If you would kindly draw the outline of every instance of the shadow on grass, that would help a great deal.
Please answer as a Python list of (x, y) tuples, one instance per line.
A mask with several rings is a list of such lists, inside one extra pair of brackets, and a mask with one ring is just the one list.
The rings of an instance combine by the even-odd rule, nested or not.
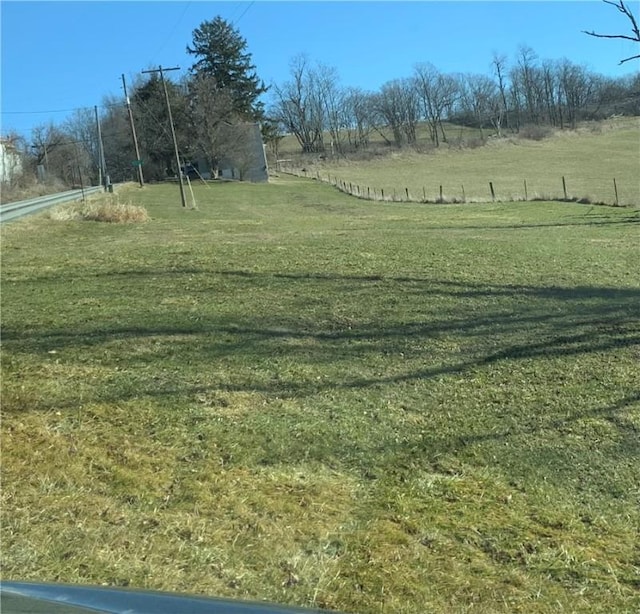
[(633, 392), (610, 402), (594, 401), (588, 407), (565, 407), (561, 412), (548, 412), (543, 409), (519, 420), (511, 420), (506, 428), (497, 417), (491, 425), (478, 425), (472, 421), (445, 433), (423, 431), (400, 442), (387, 440), (367, 453), (369, 458), (378, 460), (378, 465), (370, 471), (373, 478), (386, 472), (386, 466), (394, 467), (410, 476), (425, 462), (430, 462), (433, 470), (446, 476), (464, 473), (462, 459), (472, 459), (475, 465), (480, 457), (492, 467), (501, 469), (516, 489), (528, 481), (553, 484), (563, 492), (572, 492), (583, 505), (588, 501), (608, 501), (617, 510), (625, 501), (634, 507), (637, 498), (638, 482), (637, 462), (640, 455), (640, 440), (637, 427), (628, 411), (640, 408), (640, 392)]
[[(620, 420), (619, 413), (628, 408), (640, 403), (640, 391), (622, 397), (613, 403), (603, 407), (599, 406), (586, 411), (581, 411), (569, 414), (560, 419), (549, 419), (542, 425), (544, 429), (559, 432), (579, 420), (602, 417), (608, 419), (621, 432), (631, 434), (636, 430), (629, 427), (630, 425)], [(488, 441), (495, 441), (507, 439), (515, 435), (522, 436), (532, 435), (541, 429), (541, 423), (536, 421), (535, 425), (518, 425), (511, 428), (476, 434), (463, 434), (450, 438), (444, 443), (438, 439), (425, 437), (422, 441), (424, 446), (430, 450), (455, 452), (469, 446)], [(633, 439), (629, 439), (630, 448), (640, 451), (640, 439), (635, 435)]]
[[(308, 461), (344, 463), (367, 477), (395, 471), (410, 474), (418, 465), (441, 473), (440, 458), (478, 455), (473, 462), (483, 465), (491, 458), (509, 474), (511, 462), (519, 467), (518, 476), (534, 470), (563, 480), (564, 470), (577, 458), (582, 465), (565, 476), (568, 481), (580, 473), (593, 484), (590, 488), (625, 498), (635, 487), (632, 476), (638, 452), (638, 428), (619, 415), (640, 400), (631, 383), (617, 390), (607, 381), (592, 400), (586, 391), (576, 404), (568, 391), (542, 391), (542, 398), (520, 403), (517, 389), (493, 402), (477, 388), (484, 384), (517, 388), (525, 378), (540, 378), (540, 386), (562, 386), (558, 372), (576, 370), (572, 359), (595, 358), (588, 368), (606, 371), (616, 354), (637, 346), (640, 360), (640, 288), (575, 287), (492, 284), (401, 276), (272, 273), (224, 270), (198, 272), (230, 282), (226, 302), (249, 287), (261, 297), (256, 302), (264, 313), (273, 300), (273, 312), (251, 315), (252, 306), (221, 312), (200, 304), (194, 310), (154, 311), (154, 304), (91, 321), (72, 311), (78, 322), (53, 329), (3, 330), (5, 385), (25, 363), (35, 371), (25, 376), (34, 385), (39, 374), (59, 373), (62, 381), (50, 386), (53, 394), (21, 396), (18, 379), (12, 401), (3, 409), (12, 413), (74, 409), (91, 402), (114, 405), (149, 398), (160, 408), (199, 410), (225, 445), (226, 428), (232, 429), (233, 445), (244, 446), (254, 462), (277, 463)], [(607, 420), (616, 430), (615, 442), (594, 435), (608, 461), (595, 460), (590, 437), (572, 434), (571, 425), (590, 418)], [(363, 407), (385, 407), (387, 397), (402, 402), (404, 397), (429, 428), (414, 428), (400, 416), (364, 415)], [(255, 410), (228, 427), (214, 419), (232, 393), (248, 393), (241, 402), (255, 405)], [(65, 364), (72, 368), (99, 366), (94, 387), (73, 376), (64, 381)], [(277, 310), (275, 303), (286, 285), (290, 311)], [(347, 322), (342, 316), (352, 306), (362, 309), (359, 315)], [(620, 478), (611, 479), (610, 467), (620, 463)], [(144, 287), (155, 272), (138, 272)], [(452, 389), (462, 388), (466, 397), (458, 402)], [(183, 275), (186, 270), (164, 272), (165, 276)], [(445, 414), (450, 410), (455, 418), (449, 426)], [(53, 372), (47, 363), (60, 361)], [(520, 379), (510, 376), (521, 367)], [(406, 302), (396, 309), (393, 299)], [(426, 389), (413, 384), (434, 383)], [(118, 324), (117, 314), (127, 318)]]
[[(209, 364), (219, 360), (241, 365), (232, 381), (219, 381), (221, 389), (259, 392), (284, 398), (315, 394), (330, 389), (356, 389), (463, 373), (503, 361), (519, 361), (542, 358), (569, 357), (626, 348), (640, 344), (640, 289), (630, 288), (499, 285), (400, 276), (268, 273), (225, 270), (207, 274), (251, 280), (252, 286), (273, 291), (274, 282), (282, 280), (294, 285), (297, 306), (320, 296), (333, 296), (337, 302), (346, 286), (354, 290), (398, 296), (412, 304), (408, 321), (394, 321), (371, 308), (367, 320), (348, 324), (325, 313), (322, 325), (302, 308), (293, 310), (293, 315), (238, 316), (236, 320), (202, 313), (195, 319), (178, 311), (160, 316), (147, 313), (133, 313), (128, 324), (116, 325), (97, 321), (66, 329), (19, 331), (3, 328), (3, 341), (7, 352), (48, 353), (70, 349), (79, 352), (107, 344), (121, 347), (128, 368), (135, 369), (138, 364), (148, 365), (150, 358), (141, 358), (130, 349), (150, 338), (164, 347), (155, 358), (165, 364)], [(250, 362), (267, 366), (271, 358), (282, 357), (314, 367), (345, 364), (345, 369), (329, 378), (296, 380), (290, 378), (252, 379)], [(350, 375), (348, 366), (399, 353), (416, 361), (424, 357), (422, 368), (369, 376)], [(179, 383), (139, 387), (109, 400), (116, 401), (140, 395), (181, 395), (201, 392), (201, 387)], [(464, 346), (461, 352), (429, 355), (429, 345), (451, 337)], [(436, 315), (421, 312), (425, 300), (445, 300), (442, 310)], [(193, 274), (193, 268), (164, 271), (166, 275)], [(103, 352), (102, 365), (123, 365)], [(153, 271), (128, 271), (126, 275), (157, 275)]]
[(437, 229), (459, 231), (474, 230), (523, 230), (545, 228), (562, 228), (571, 227), (625, 225), (637, 224), (640, 223), (640, 214), (630, 215), (620, 219), (612, 219), (606, 216), (589, 216), (589, 214), (585, 214), (584, 218), (575, 221), (561, 222), (539, 223), (506, 224), (498, 225), (466, 225), (462, 223), (458, 225), (452, 226), (439, 225), (435, 227)]

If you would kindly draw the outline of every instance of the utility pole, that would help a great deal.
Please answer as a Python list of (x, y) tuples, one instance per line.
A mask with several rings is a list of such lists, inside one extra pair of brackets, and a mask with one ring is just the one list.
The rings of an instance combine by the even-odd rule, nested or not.
[(78, 141), (74, 142), (74, 147), (75, 157), (80, 183), (83, 204), (86, 204), (86, 200), (84, 188), (84, 183), (81, 169), (78, 154)]
[(122, 73), (122, 80), (130, 124), (136, 158), (136, 163), (140, 187), (144, 187), (144, 181), (142, 168), (138, 144), (135, 128), (131, 106), (126, 87), (125, 77)]
[(98, 112), (98, 107), (94, 106), (96, 120), (98, 141), (98, 152), (99, 184), (104, 186), (105, 190), (107, 189), (108, 179), (106, 172), (106, 167), (103, 142), (100, 122)]
[(163, 85), (167, 107), (170, 124), (174, 147), (176, 159), (182, 206), (186, 208), (186, 201), (179, 153), (174, 126), (168, 92), (165, 79), (164, 78), (164, 71), (179, 70), (179, 67), (165, 68), (159, 65), (159, 68), (154, 70), (142, 71), (142, 73), (154, 73), (159, 72), (161, 81)]

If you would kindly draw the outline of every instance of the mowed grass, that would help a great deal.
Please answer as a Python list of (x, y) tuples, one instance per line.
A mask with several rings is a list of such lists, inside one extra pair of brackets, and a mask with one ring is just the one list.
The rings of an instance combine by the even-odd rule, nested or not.
[[(386, 198), (405, 199), (407, 188), (412, 199), (434, 201), (440, 197), (440, 185), (445, 200), (492, 201), (489, 182), (493, 183), (496, 200), (555, 199), (564, 198), (565, 186), (568, 198), (615, 204), (617, 187), (617, 205), (640, 205), (640, 118), (619, 118), (607, 121), (588, 123), (574, 131), (559, 131), (540, 141), (513, 137), (489, 141), (486, 146), (470, 149), (443, 146), (429, 154), (420, 154), (407, 150), (365, 161), (342, 160), (304, 163), (310, 175), (319, 172), (324, 180), (329, 176), (361, 187), (361, 192), (366, 192), (367, 187), (379, 197), (382, 189)], [(449, 131), (452, 141), (456, 131), (452, 127)]]
[(544, 202), (436, 206), (363, 202), (312, 180), (280, 178), (268, 185), (193, 185), (199, 210), (182, 209), (176, 185), (126, 189), (121, 197), (145, 206), (152, 220), (137, 225), (55, 220), (43, 215), (2, 226), (2, 577), (152, 588), (320, 607), (348, 612), (637, 612), (640, 607), (640, 389), (640, 287), (637, 270), (639, 210)]

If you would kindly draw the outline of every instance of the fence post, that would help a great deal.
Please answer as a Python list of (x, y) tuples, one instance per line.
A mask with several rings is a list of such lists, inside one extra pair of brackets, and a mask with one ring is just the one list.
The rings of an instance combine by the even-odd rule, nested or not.
[(384, 189), (382, 188), (381, 190), (382, 200), (384, 200)]
[(617, 179), (613, 178), (614, 189), (615, 195), (615, 200), (616, 206), (619, 206), (618, 192), (616, 180)]
[(525, 201), (528, 201), (528, 197), (527, 184), (526, 179), (524, 179), (524, 185), (525, 197)]
[(442, 203), (443, 201), (443, 187), (441, 184), (439, 187), (439, 202)]
[(405, 189), (407, 200), (407, 201), (411, 200), (409, 198), (409, 191), (407, 186)]
[(562, 182), (563, 186), (564, 198), (566, 200), (568, 200), (566, 184), (565, 178), (566, 177), (562, 176)]
[(465, 185), (461, 184), (462, 192), (462, 199), (465, 204), (466, 202), (466, 198), (464, 186)]
[(426, 197), (426, 189), (423, 185), (423, 202), (427, 203), (426, 202), (427, 200)]
[(490, 189), (493, 202), (494, 200), (495, 202), (495, 194), (494, 187), (492, 182), (489, 182)]

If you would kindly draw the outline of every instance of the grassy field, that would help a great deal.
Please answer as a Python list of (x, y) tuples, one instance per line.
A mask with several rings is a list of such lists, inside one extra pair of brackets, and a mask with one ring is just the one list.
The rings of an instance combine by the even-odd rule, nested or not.
[[(406, 198), (406, 188), (414, 200), (426, 199), (432, 201), (439, 198), (442, 184), (444, 200), (488, 201), (492, 199), (489, 185), (492, 181), (497, 200), (551, 199), (564, 198), (563, 176), (567, 190), (567, 197), (616, 204), (614, 178), (618, 189), (619, 205), (640, 205), (640, 118), (619, 118), (615, 120), (587, 124), (575, 131), (560, 131), (540, 141), (512, 137), (491, 141), (483, 147), (469, 149), (444, 146), (429, 154), (419, 154), (410, 150), (394, 152), (371, 160), (355, 161), (349, 159), (301, 162), (312, 176), (318, 171), (325, 180), (329, 176), (375, 190), (378, 196), (383, 189), (387, 198), (396, 193), (398, 198)], [(456, 135), (455, 128), (450, 128), (450, 135)]]
[(39, 216), (2, 226), (2, 577), (154, 588), (312, 606), (361, 613), (637, 612), (640, 608), (640, 391), (640, 290), (638, 268), (639, 210), (544, 202), (461, 205), (426, 205), (361, 202), (311, 179), (281, 178), (268, 185), (194, 185), (199, 210), (181, 209), (176, 186), (128, 187), (119, 196), (146, 206), (151, 221), (121, 225)]

